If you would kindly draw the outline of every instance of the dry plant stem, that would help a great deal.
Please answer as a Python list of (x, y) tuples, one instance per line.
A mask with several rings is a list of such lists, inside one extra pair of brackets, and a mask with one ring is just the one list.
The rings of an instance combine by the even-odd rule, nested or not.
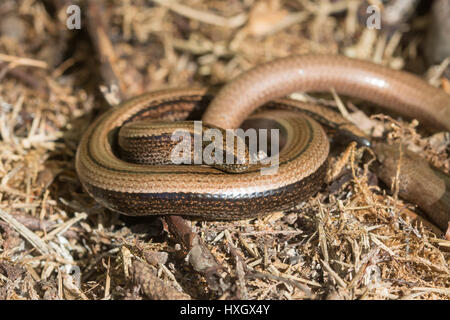
[(266, 279), (264, 278), (270, 279), (276, 281), (283, 282), (289, 285), (296, 287), (305, 293), (307, 299), (315, 299), (316, 297), (311, 291), (311, 289), (307, 286), (302, 284), (297, 281), (279, 276), (274, 275), (266, 273), (258, 272), (254, 272), (256, 273), (251, 273), (247, 275), (246, 276), (247, 279)]
[(85, 213), (81, 213), (75, 217), (61, 224), (56, 228), (46, 235), (43, 239), (47, 241), (53, 239), (55, 236), (60, 235), (64, 233), (72, 226), (78, 222), (87, 218), (87, 214)]
[(441, 230), (436, 226), (429, 221), (412, 211), (406, 208), (399, 208), (399, 206), (396, 207), (398, 207), (400, 211), (399, 212), (404, 214), (410, 218), (411, 222), (420, 223), (429, 228), (437, 235), (438, 235), (442, 234), (442, 230)]
[(40, 68), (45, 69), (49, 68), (48, 67), (47, 63), (43, 61), (28, 58), (12, 56), (0, 53), (0, 61), (8, 62), (11, 63), (16, 66), (27, 66)]
[(232, 254), (235, 261), (236, 269), (237, 282), (236, 282), (238, 290), (237, 291), (237, 299), (247, 299), (248, 291), (244, 279), (247, 273), (250, 271), (248, 266), (245, 262), (245, 260), (239, 252), (237, 248), (233, 242), (230, 232), (227, 230), (224, 231), (230, 253)]
[(113, 46), (109, 38), (105, 25), (104, 11), (101, 7), (101, 5), (97, 0), (88, 1), (86, 13), (88, 21), (87, 27), (92, 40), (93, 45), (94, 45), (100, 61), (100, 69), (103, 80), (108, 88), (118, 88), (118, 100), (120, 101), (124, 98), (125, 86), (120, 77), (117, 66), (118, 59)]
[(195, 9), (172, 0), (151, 0), (160, 5), (168, 8), (179, 14), (198, 21), (218, 26), (229, 28), (236, 28), (244, 24), (247, 19), (246, 14), (240, 14), (229, 18), (225, 18), (209, 12)]
[(6, 222), (18, 232), (29, 242), (43, 255), (51, 253), (53, 251), (49, 247), (41, 238), (36, 235), (22, 224), (19, 222), (12, 216), (6, 212), (0, 209), (0, 218)]
[(336, 162), (328, 173), (327, 176), (327, 183), (330, 183), (334, 181), (342, 171), (344, 168), (349, 162), (351, 156), (357, 146), (357, 142), (351, 142)]

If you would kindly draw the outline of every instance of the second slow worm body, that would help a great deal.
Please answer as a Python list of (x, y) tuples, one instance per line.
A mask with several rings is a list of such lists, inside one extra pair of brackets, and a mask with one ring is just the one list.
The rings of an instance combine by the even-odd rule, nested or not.
[[(298, 56), (278, 60), (264, 64), (244, 73), (224, 87), (211, 102), (206, 89), (174, 89), (145, 94), (122, 103), (118, 108), (105, 114), (92, 124), (82, 138), (76, 155), (76, 168), (83, 186), (99, 202), (110, 209), (130, 215), (172, 214), (196, 216), (207, 219), (243, 219), (291, 207), (315, 193), (324, 180), (329, 150), (329, 143), (323, 130), (317, 122), (298, 112), (283, 109), (308, 107), (298, 102), (286, 99), (272, 102), (274, 109), (253, 113), (259, 106), (297, 91), (329, 91), (332, 87), (339, 93), (367, 100), (411, 118), (416, 118), (426, 125), (437, 130), (450, 130), (450, 96), (413, 75), (366, 62), (338, 56)], [(257, 119), (267, 119), (274, 122), (286, 132), (287, 142), (280, 152), (280, 162), (278, 172), (272, 175), (261, 175), (259, 170), (250, 170), (235, 174), (227, 173), (212, 167), (200, 165), (147, 165), (130, 163), (118, 158), (115, 139), (121, 127), (131, 122), (145, 119), (168, 120), (183, 120), (198, 109), (208, 105), (202, 119), (205, 123), (225, 129), (237, 128), (250, 116)], [(155, 134), (150, 137), (157, 140), (163, 136)], [(327, 121), (333, 125), (338, 122), (333, 119)], [(155, 121), (155, 133), (159, 130)]]

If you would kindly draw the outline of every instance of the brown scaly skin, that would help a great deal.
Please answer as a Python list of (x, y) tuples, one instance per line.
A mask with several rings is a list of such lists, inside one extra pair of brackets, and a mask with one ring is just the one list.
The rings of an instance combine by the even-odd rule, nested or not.
[[(258, 167), (238, 174), (230, 174), (204, 165), (146, 165), (129, 163), (118, 158), (116, 138), (118, 130), (129, 122), (150, 119), (173, 121), (186, 119), (210, 103), (206, 90), (202, 88), (165, 90), (140, 96), (125, 102), (118, 108), (100, 117), (88, 130), (83, 137), (77, 152), (76, 167), (81, 181), (90, 194), (99, 202), (110, 209), (131, 215), (171, 214), (196, 216), (206, 219), (241, 219), (287, 208), (305, 199), (315, 192), (323, 182), (329, 149), (328, 141), (321, 126), (315, 121), (299, 112), (280, 109), (306, 109), (306, 113), (319, 115), (312, 117), (336, 128), (342, 127), (358, 136), (356, 132), (334, 113), (329, 115), (314, 112), (315, 107), (290, 100), (281, 100), (275, 103), (275, 110), (259, 112), (253, 116), (276, 122), (287, 134), (286, 143), (280, 152), (280, 163), (277, 173), (273, 175), (261, 175)], [(404, 72), (396, 71), (367, 62), (336, 56), (301, 56), (282, 59), (262, 65), (245, 73), (223, 88), (210, 104), (202, 118), (207, 124), (225, 129), (238, 127), (257, 107), (295, 91), (328, 91), (331, 87), (340, 93), (365, 99), (410, 117), (414, 117), (435, 129), (450, 129), (450, 97), (440, 90), (430, 86), (420, 79)]]
[(306, 200), (317, 192), (325, 178), (327, 163), (326, 161), (320, 168), (306, 178), (287, 186), (277, 189), (273, 189), (266, 192), (256, 192), (250, 195), (240, 194), (230, 196), (218, 194), (213, 196), (203, 193), (129, 193), (110, 191), (95, 187), (88, 184), (84, 185), (88, 192), (103, 205), (115, 211), (128, 214), (145, 215), (150, 213), (161, 214), (190, 215), (206, 220), (235, 220), (252, 218), (273, 212), (274, 208), (278, 210), (286, 210)]
[[(198, 107), (199, 101), (204, 101), (205, 97), (198, 94), (204, 90), (188, 90), (190, 95), (186, 95), (186, 90), (170, 91), (172, 98), (166, 98), (167, 92), (152, 93), (149, 100), (148, 95), (125, 103), (122, 107), (103, 116), (90, 127), (82, 139), (77, 154), (77, 170), (85, 188), (95, 199), (108, 208), (129, 215), (172, 214), (183, 214), (209, 219), (240, 219), (252, 217), (273, 211), (274, 206), (278, 209), (291, 207), (315, 193), (324, 181), (328, 151), (328, 141), (322, 127), (313, 120), (299, 112), (284, 110), (265, 110), (254, 115), (258, 118), (264, 117), (287, 127), (284, 131), (290, 132), (289, 138), (280, 154), (278, 174), (262, 176), (260, 172), (261, 166), (256, 165), (241, 173), (231, 174), (212, 167), (200, 165), (144, 165), (125, 162), (116, 157), (117, 149), (108, 142), (115, 139), (110, 135), (131, 119), (138, 121), (152, 117), (165, 120), (175, 120), (187, 118), (190, 112)], [(159, 128), (164, 124), (157, 121), (154, 125), (157, 133), (166, 130)], [(319, 161), (307, 161), (311, 154), (316, 154)], [(302, 104), (292, 101), (291, 104), (297, 108)], [(97, 134), (103, 135), (104, 139), (95, 138)], [(160, 111), (162, 116), (154, 115)]]

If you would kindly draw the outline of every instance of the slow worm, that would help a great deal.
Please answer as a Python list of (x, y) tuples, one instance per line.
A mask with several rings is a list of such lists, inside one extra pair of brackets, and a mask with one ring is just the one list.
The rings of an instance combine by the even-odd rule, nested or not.
[[(91, 125), (85, 133), (78, 148), (76, 158), (76, 170), (85, 189), (101, 204), (113, 210), (129, 215), (171, 214), (197, 216), (203, 219), (242, 219), (289, 208), (313, 195), (324, 181), (329, 150), (329, 142), (322, 127), (312, 117), (331, 126), (346, 128), (346, 124), (335, 115), (327, 117), (325, 113), (316, 112), (315, 107), (286, 99), (273, 101), (296, 91), (313, 92), (335, 89), (338, 93), (366, 100), (411, 118), (417, 118), (422, 123), (436, 130), (450, 130), (450, 96), (413, 75), (370, 63), (338, 56), (295, 56), (266, 63), (244, 73), (221, 89), (212, 101), (207, 89), (174, 89), (148, 93), (124, 102), (119, 107), (104, 114)], [(120, 128), (135, 121), (150, 119), (160, 120), (153, 123), (154, 133), (133, 136), (136, 141), (167, 139), (167, 132), (163, 132), (164, 121), (184, 120), (207, 106), (202, 118), (205, 124), (226, 129), (237, 128), (247, 119), (268, 120), (286, 134), (286, 141), (279, 154), (279, 166), (275, 175), (262, 175), (258, 167), (239, 173), (228, 173), (208, 165), (141, 164), (131, 163), (119, 158), (116, 139)], [(268, 109), (254, 113), (255, 109), (267, 103), (271, 104)], [(292, 109), (307, 109), (304, 113)]]

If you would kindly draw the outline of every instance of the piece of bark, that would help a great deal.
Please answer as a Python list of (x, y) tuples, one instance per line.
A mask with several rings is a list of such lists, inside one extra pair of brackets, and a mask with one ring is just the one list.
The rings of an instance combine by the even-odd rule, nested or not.
[(187, 256), (187, 260), (194, 270), (198, 272), (204, 276), (210, 289), (214, 291), (220, 291), (220, 276), (219, 271), (223, 269), (217, 262), (198, 234), (192, 231), (186, 220), (180, 216), (174, 216), (170, 215), (165, 217), (165, 221), (166, 221), (170, 231), (181, 243), (188, 251)]
[(375, 172), (380, 179), (389, 186), (393, 186), (393, 181), (397, 176), (398, 190), (399, 196), (417, 205), (424, 210), (430, 220), (439, 227), (442, 231), (446, 231), (450, 217), (450, 178), (443, 173), (431, 167), (425, 159), (403, 147), (401, 153), (398, 145), (388, 145), (384, 143), (377, 143), (373, 147), (378, 159), (378, 164), (375, 168)]

